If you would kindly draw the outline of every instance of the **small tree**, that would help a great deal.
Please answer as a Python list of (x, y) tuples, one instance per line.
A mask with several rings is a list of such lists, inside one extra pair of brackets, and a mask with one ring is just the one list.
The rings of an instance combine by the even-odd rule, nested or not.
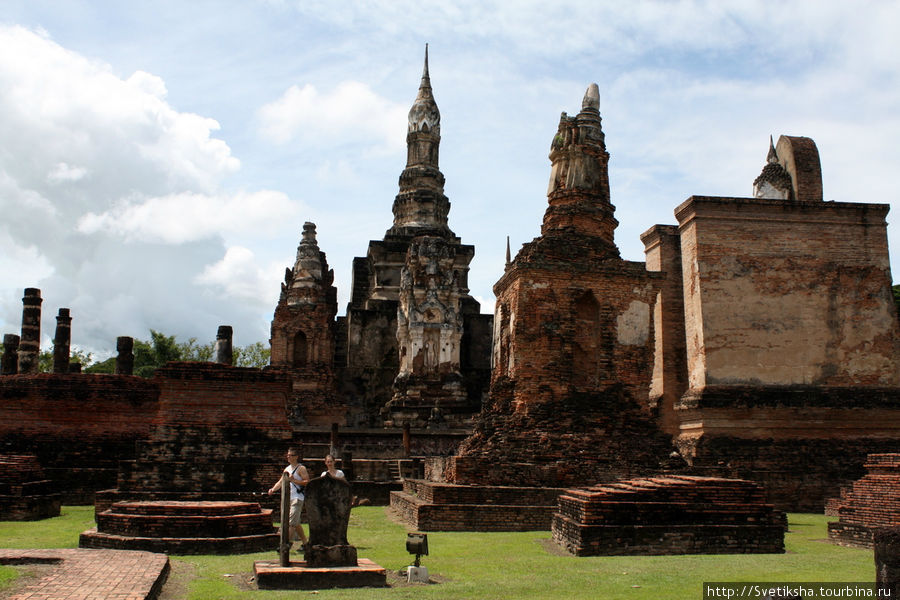
[(243, 347), (234, 347), (234, 365), (242, 367), (263, 368), (269, 364), (270, 360), (270, 348), (266, 346), (261, 342), (257, 342)]

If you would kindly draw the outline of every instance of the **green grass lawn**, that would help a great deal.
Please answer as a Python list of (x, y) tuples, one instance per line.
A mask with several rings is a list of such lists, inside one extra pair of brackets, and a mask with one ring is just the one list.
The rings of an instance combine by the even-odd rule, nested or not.
[[(860, 582), (874, 580), (874, 567), (872, 551), (843, 548), (825, 542), (827, 518), (821, 515), (791, 514), (785, 540), (787, 553), (776, 555), (701, 555), (654, 557), (574, 557), (560, 553), (549, 541), (549, 532), (498, 533), (428, 533), (430, 554), (421, 560), (437, 583), (408, 585), (394, 575), (390, 589), (321, 590), (315, 597), (326, 599), (428, 599), (479, 599), (484, 598), (561, 599), (695, 600), (702, 598), (701, 585), (703, 581), (785, 581), (802, 582), (835, 581)], [(278, 560), (275, 552), (227, 556), (172, 556), (173, 573), (163, 595), (164, 600), (188, 598), (195, 600), (228, 599), (296, 598), (312, 592), (254, 590), (249, 580), (255, 560)], [(360, 507), (353, 510), (348, 537), (358, 549), (359, 556), (369, 558), (395, 574), (411, 563), (411, 557), (405, 552), (405, 528), (387, 518), (385, 507)], [(79, 533), (93, 526), (93, 507), (64, 507), (61, 517), (34, 522), (0, 522), (0, 547), (24, 548), (77, 547)], [(0, 589), (15, 578), (16, 569), (0, 566)]]

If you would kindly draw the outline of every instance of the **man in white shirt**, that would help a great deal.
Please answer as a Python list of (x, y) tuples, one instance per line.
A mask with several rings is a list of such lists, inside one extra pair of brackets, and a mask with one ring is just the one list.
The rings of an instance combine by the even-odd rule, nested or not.
[[(286, 452), (289, 464), (283, 471), (288, 474), (291, 488), (290, 490), (291, 498), (289, 524), (296, 533), (305, 548), (307, 539), (301, 524), (301, 513), (305, 496), (302, 488), (309, 482), (309, 476), (305, 467), (299, 462), (300, 456), (297, 448), (292, 447)], [(281, 489), (282, 485), (282, 477), (267, 491), (270, 495)]]

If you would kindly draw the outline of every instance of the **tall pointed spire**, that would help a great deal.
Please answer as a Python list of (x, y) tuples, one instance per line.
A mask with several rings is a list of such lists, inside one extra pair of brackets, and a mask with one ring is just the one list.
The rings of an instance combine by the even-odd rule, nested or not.
[(509, 236), (507, 236), (506, 239), (506, 252), (505, 263), (507, 267), (510, 265), (511, 261), (510, 240)]
[(443, 193), (444, 177), (439, 168), (440, 114), (431, 88), (428, 58), (428, 47), (426, 43), (423, 73), (417, 95), (408, 115), (407, 154), (407, 164), (399, 179), (400, 192), (396, 198), (393, 206), (394, 222), (387, 234), (398, 236), (420, 235), (429, 232), (434, 235), (453, 235), (447, 225), (450, 202)]
[(433, 95), (430, 79), (428, 60), (428, 45), (426, 44), (424, 67), (420, 85), (417, 96), (409, 112), (408, 119), (408, 131), (431, 131), (439, 135), (440, 127), (440, 114)]

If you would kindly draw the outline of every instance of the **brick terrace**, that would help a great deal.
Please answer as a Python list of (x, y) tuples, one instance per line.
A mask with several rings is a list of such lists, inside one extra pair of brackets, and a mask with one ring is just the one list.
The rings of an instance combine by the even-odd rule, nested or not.
[(900, 453), (870, 454), (865, 465), (868, 474), (854, 483), (850, 487), (842, 489), (838, 505), (839, 521), (828, 525), (829, 540), (836, 544), (871, 548), (873, 543), (873, 530), (879, 527), (900, 526)]
[(147, 502), (115, 502), (111, 508), (97, 515), (97, 528), (83, 532), (80, 537), (80, 547), (131, 549), (187, 554), (230, 553), (252, 552), (277, 548), (278, 537), (272, 525), (272, 509), (261, 509), (258, 503), (230, 502), (151, 501)]
[(765, 492), (761, 486), (753, 482), (741, 480), (685, 476), (670, 476), (627, 480), (588, 488), (567, 490), (559, 499), (559, 510), (553, 517), (553, 539), (575, 555), (649, 555), (719, 553), (784, 553), (784, 515), (765, 502)]
[(546, 488), (499, 486), (473, 486), (438, 483), (421, 480), (405, 479), (403, 492), (391, 492), (391, 507), (414, 529), (425, 531), (517, 531), (548, 530), (558, 495), (563, 492), (564, 488)]
[(157, 598), (169, 572), (169, 561), (167, 555), (142, 552), (115, 550), (53, 549), (30, 550), (25, 549), (0, 549), (0, 565), (54, 564), (59, 565), (45, 576), (11, 596), (8, 600), (151, 600)]

